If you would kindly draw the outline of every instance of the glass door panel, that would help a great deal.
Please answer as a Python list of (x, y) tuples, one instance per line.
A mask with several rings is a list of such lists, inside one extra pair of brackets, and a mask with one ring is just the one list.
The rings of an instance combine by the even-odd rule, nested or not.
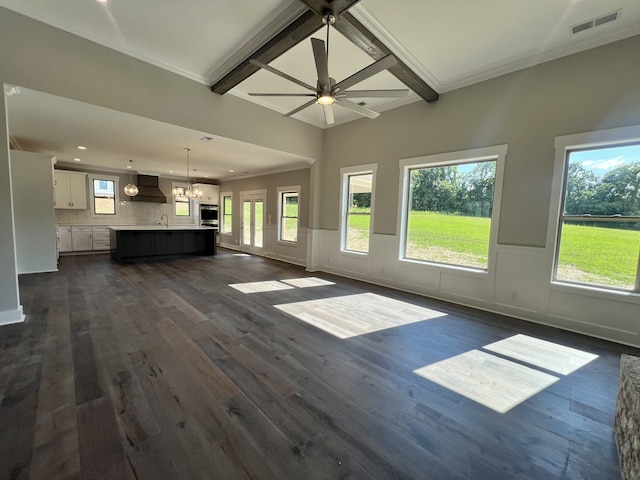
[(242, 204), (242, 212), (241, 243), (240, 247), (242, 251), (258, 254), (264, 254), (264, 219), (265, 200), (266, 192), (263, 191), (255, 192), (240, 192), (240, 196)]

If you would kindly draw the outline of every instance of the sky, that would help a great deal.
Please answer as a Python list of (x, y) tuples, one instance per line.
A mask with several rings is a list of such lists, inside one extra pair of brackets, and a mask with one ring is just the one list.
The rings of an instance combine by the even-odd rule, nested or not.
[(616, 147), (581, 151), (571, 152), (570, 157), (570, 162), (580, 162), (585, 169), (590, 171), (600, 177), (617, 167), (634, 162), (640, 162), (640, 145), (633, 145)]

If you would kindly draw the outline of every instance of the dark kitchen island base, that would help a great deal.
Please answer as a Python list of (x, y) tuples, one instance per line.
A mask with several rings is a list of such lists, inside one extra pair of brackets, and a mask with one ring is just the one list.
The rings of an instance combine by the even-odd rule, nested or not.
[(217, 230), (212, 228), (196, 228), (162, 227), (150, 227), (152, 228), (118, 227), (111, 227), (110, 232), (111, 257), (119, 263), (124, 263), (145, 260), (149, 260), (190, 255), (216, 255), (216, 240)]

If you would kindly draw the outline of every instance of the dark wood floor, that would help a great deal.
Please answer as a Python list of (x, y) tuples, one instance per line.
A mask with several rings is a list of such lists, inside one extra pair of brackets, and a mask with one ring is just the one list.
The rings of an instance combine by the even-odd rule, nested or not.
[[(106, 255), (62, 257), (58, 273), (28, 275), (20, 277), (21, 297), (28, 318), (24, 324), (0, 327), (0, 479), (399, 479), (620, 479), (612, 430), (620, 353), (635, 350), (573, 334), (327, 275), (315, 275), (335, 281), (335, 285), (245, 295), (227, 286), (232, 283), (310, 276), (304, 269), (259, 257), (240, 257), (222, 249), (216, 258), (191, 258), (125, 265), (114, 264)], [(412, 373), (415, 369), (516, 334), (524, 333), (600, 355), (597, 359), (502, 415)], [(370, 291), (446, 312), (443, 317), (348, 339), (343, 341), (276, 310), (274, 304)]]

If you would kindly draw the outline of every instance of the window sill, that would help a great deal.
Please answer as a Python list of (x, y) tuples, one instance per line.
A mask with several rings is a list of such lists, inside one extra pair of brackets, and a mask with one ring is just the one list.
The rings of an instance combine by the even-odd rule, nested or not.
[(340, 253), (341, 255), (357, 257), (358, 258), (365, 258), (370, 256), (369, 252), (362, 252), (346, 250), (341, 250)]
[(279, 245), (290, 246), (297, 246), (298, 244), (298, 242), (282, 240), (278, 240), (277, 242)]
[(433, 262), (422, 260), (411, 259), (405, 258), (401, 258), (398, 262), (409, 264), (422, 266), (437, 270), (455, 271), (457, 272), (475, 275), (485, 276), (488, 275), (488, 269), (483, 269), (470, 267), (459, 265), (448, 264)]

